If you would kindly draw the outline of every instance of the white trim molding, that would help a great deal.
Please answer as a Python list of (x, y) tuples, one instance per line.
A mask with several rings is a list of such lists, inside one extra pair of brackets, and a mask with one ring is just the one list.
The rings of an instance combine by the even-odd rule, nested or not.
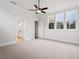
[(38, 39), (47, 40), (57, 42), (70, 44), (77, 45), (79, 46), (79, 42), (74, 42), (70, 41), (60, 40), (52, 39), (39, 37)]
[(9, 42), (0, 44), (0, 48), (1, 47), (9, 45), (14, 44), (17, 42), (15, 41), (11, 41), (13, 42)]

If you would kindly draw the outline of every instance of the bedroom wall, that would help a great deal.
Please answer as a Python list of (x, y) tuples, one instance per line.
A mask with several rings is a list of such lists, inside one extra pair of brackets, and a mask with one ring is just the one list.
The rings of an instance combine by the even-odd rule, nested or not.
[[(48, 15), (42, 15), (42, 16), (40, 16), (40, 18), (41, 20), (39, 21), (39, 36), (40, 38), (47, 38), (47, 39), (57, 40), (57, 41), (65, 41), (65, 42), (79, 43), (79, 19), (78, 19), (78, 28), (76, 30), (67, 30), (66, 28), (65, 30), (50, 30), (48, 29), (48, 21), (47, 21), (47, 17)], [(50, 8), (48, 10), (47, 12), (48, 12), (48, 14), (53, 14), (53, 12), (62, 11), (62, 10), (65, 10), (70, 8), (74, 8), (74, 7), (79, 6), (79, 3), (78, 0), (70, 0), (70, 1), (67, 0), (65, 2), (64, 1), (58, 1), (58, 0), (55, 0), (55, 1), (52, 0), (52, 1), (48, 1), (47, 3), (48, 3), (48, 7)], [(52, 8), (52, 7), (54, 7)], [(40, 29), (40, 28), (42, 28)], [(46, 1), (46, 0), (45, 0)], [(71, 1), (72, 1), (72, 2)], [(68, 3), (67, 3), (68, 2)], [(40, 31), (41, 30), (41, 31)]]
[(34, 12), (30, 12), (29, 10), (21, 8), (22, 7), (17, 7), (16, 14), (17, 18), (16, 16), (16, 19), (21, 18), (25, 19), (24, 20), (24, 36), (25, 40), (30, 40), (34, 39), (35, 35), (35, 27), (34, 22), (36, 18), (36, 16)]
[(16, 35), (16, 26), (15, 28), (16, 24), (16, 17), (15, 8), (11, 6), (4, 2), (0, 2), (0, 44), (2, 44), (10, 42), (14, 42), (16, 38), (15, 33)]
[(16, 17), (17, 15), (16, 19), (20, 19), (20, 18), (24, 19), (24, 36), (25, 40), (30, 40), (34, 39), (34, 32), (35, 34), (34, 29), (35, 29), (34, 26), (35, 17), (34, 13), (26, 10), (22, 8), (18, 7), (16, 13), (17, 11)]
[(35, 17), (37, 16), (33, 15), (35, 14), (29, 11), (26, 11), (25, 14), (24, 18), (25, 22), (24, 28), (25, 38), (27, 40), (31, 40), (35, 38), (35, 25), (34, 22), (35, 24), (34, 20), (35, 22)]
[(9, 43), (15, 42), (16, 40), (16, 19), (19, 19), (16, 17), (20, 17), (18, 18), (22, 17), (23, 18), (25, 23), (24, 24), (24, 35), (26, 40), (30, 40), (34, 39), (34, 25), (35, 17), (34, 19), (35, 15), (33, 15), (34, 13), (27, 11), (20, 7), (18, 7), (14, 5), (13, 5), (10, 3), (5, 1), (1, 1), (3, 2), (0, 2), (0, 46), (2, 44), (3, 45)]

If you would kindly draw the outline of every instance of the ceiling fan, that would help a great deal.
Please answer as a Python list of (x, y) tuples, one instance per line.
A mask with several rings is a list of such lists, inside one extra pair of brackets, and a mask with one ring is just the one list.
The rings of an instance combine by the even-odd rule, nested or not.
[(43, 11), (49, 8), (48, 7), (42, 8), (40, 8), (40, 0), (38, 0), (38, 5), (34, 5), (34, 7), (37, 9), (28, 9), (31, 11), (36, 11), (36, 14), (40, 13), (44, 13), (45, 14), (47, 12)]

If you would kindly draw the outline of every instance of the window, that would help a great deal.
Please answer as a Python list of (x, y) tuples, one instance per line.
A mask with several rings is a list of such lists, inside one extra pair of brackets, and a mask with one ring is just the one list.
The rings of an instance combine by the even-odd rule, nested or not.
[(64, 13), (59, 13), (57, 14), (56, 15), (56, 28), (59, 29), (63, 29), (64, 27)]
[[(47, 28), (52, 29), (66, 29), (64, 28), (71, 29), (76, 29), (76, 28), (78, 24), (77, 25), (78, 21), (77, 23), (78, 17), (78, 9), (72, 9), (74, 10), (63, 11), (59, 13), (54, 13), (53, 15), (49, 16), (48, 17), (48, 22), (49, 20), (48, 25), (49, 27)], [(54, 14), (55, 14), (55, 15), (54, 16)]]
[(76, 29), (76, 25), (77, 15), (77, 10), (72, 10), (67, 12), (66, 13), (67, 26), (67, 29)]
[(53, 16), (48, 16), (49, 25), (49, 29), (54, 29), (55, 23), (55, 17)]

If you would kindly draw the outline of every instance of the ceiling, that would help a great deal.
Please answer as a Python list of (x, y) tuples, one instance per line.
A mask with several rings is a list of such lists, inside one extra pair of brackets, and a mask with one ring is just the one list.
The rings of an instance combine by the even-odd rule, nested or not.
[[(77, 6), (79, 5), (79, 0), (41, 0), (41, 7), (48, 7), (48, 13), (59, 10), (72, 7)], [(4, 0), (8, 2), (12, 1), (16, 2), (16, 6), (20, 6), (19, 7), (27, 9), (34, 8), (34, 6), (32, 5), (37, 4), (38, 0)]]
[[(8, 2), (14, 1), (15, 3), (16, 1), (16, 6), (20, 6), (19, 7), (27, 9), (34, 8), (34, 6), (33, 5), (38, 3), (38, 0), (4, 0)], [(41, 0), (41, 5), (43, 1)]]
[(4, 1), (2, 0), (0, 0), (0, 1)]
[(48, 3), (49, 10), (47, 11), (51, 12), (54, 11), (52, 12), (56, 11), (59, 11), (60, 10), (72, 8), (78, 6), (79, 6), (79, 0), (49, 0)]

